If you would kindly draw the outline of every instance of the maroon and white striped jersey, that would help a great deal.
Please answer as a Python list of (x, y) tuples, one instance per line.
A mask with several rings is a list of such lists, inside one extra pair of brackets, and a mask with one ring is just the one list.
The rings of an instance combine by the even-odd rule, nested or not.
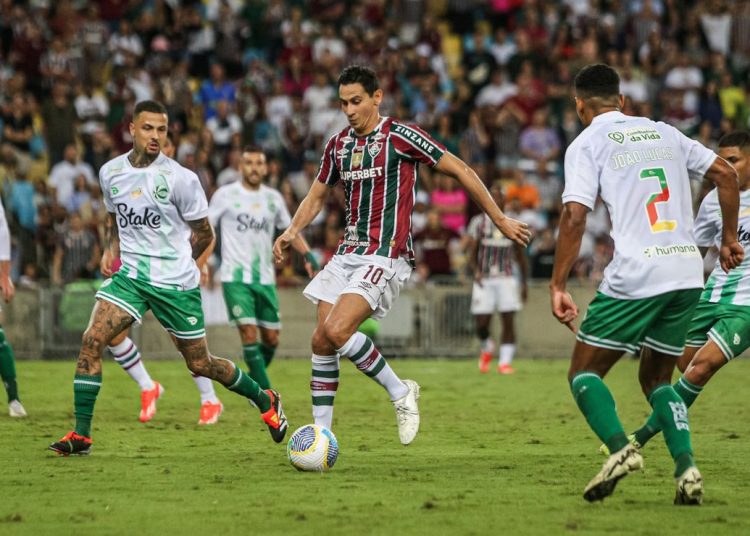
[(434, 167), (446, 151), (444, 146), (418, 127), (385, 117), (368, 136), (357, 137), (352, 128), (348, 127), (330, 138), (324, 150), (317, 180), (331, 187), (342, 181), (346, 197), (346, 228), (336, 254), (373, 254), (391, 258), (406, 257), (411, 261), (413, 257), (411, 230), (411, 218), (416, 190), (417, 172), (419, 163)]
[(516, 251), (514, 242), (503, 235), (486, 214), (478, 214), (472, 218), (467, 231), (468, 235), (477, 242), (477, 266), (483, 278), (504, 277), (513, 276), (518, 269), (517, 264)]

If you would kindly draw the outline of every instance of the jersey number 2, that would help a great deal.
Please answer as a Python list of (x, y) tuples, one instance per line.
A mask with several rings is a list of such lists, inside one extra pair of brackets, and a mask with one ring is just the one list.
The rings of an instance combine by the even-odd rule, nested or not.
[(673, 231), (677, 226), (677, 220), (666, 220), (660, 219), (657, 209), (657, 204), (669, 201), (670, 197), (669, 187), (664, 168), (647, 168), (640, 171), (640, 180), (658, 179), (661, 191), (651, 195), (645, 205), (645, 207), (651, 230), (654, 233), (668, 231)]

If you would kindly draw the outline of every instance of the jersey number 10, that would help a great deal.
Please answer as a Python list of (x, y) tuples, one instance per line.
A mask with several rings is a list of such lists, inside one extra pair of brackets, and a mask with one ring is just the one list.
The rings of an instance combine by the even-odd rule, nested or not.
[(667, 202), (670, 198), (669, 187), (664, 168), (647, 168), (640, 171), (640, 180), (658, 179), (661, 191), (651, 195), (646, 202), (645, 207), (651, 230), (654, 233), (668, 231), (673, 231), (677, 226), (677, 220), (660, 220), (657, 208), (657, 204)]

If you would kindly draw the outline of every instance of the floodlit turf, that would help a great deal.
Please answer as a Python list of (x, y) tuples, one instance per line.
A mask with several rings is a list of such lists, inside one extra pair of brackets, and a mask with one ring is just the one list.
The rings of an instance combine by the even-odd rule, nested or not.
[[(578, 412), (565, 382), (566, 361), (518, 361), (516, 376), (479, 375), (474, 361), (392, 360), (397, 373), (421, 382), (422, 431), (409, 448), (398, 443), (394, 412), (381, 388), (344, 362), (334, 428), (342, 452), (334, 469), (328, 474), (297, 473), (287, 462), (284, 445), (274, 445), (252, 408), (236, 395), (217, 387), (226, 409), (218, 426), (198, 428), (198, 395), (190, 376), (180, 362), (152, 362), (147, 365), (167, 389), (154, 420), (145, 426), (137, 421), (139, 403), (137, 386), (113, 363), (108, 361), (95, 415), (93, 455), (63, 459), (44, 449), (71, 428), (73, 362), (19, 362), (20, 391), (30, 417), (22, 422), (0, 416), (0, 535), (174, 534), (188, 535), (259, 534), (452, 534), (589, 534), (593, 535), (750, 534), (748, 445), (750, 414), (746, 384), (750, 365), (740, 360), (719, 373), (690, 412), (696, 453), (707, 487), (703, 507), (673, 507), (672, 463), (660, 437), (645, 448), (645, 471), (622, 480), (613, 497), (598, 505), (583, 501), (582, 490), (604, 460), (596, 453), (599, 444)], [(310, 421), (307, 362), (278, 360), (269, 371), (282, 395), (292, 429)], [(628, 431), (646, 417), (647, 405), (638, 391), (635, 362), (623, 361), (608, 378)]]

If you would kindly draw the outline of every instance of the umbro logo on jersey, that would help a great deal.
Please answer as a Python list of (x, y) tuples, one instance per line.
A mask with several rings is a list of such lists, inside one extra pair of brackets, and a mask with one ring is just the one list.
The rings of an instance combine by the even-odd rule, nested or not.
[(625, 139), (625, 136), (620, 132), (611, 132), (606, 135), (613, 141), (614, 141), (619, 144), (623, 144)]
[(348, 156), (349, 152), (346, 148), (343, 148), (338, 151), (337, 152), (338, 157), (341, 159), (343, 159), (347, 154)]

